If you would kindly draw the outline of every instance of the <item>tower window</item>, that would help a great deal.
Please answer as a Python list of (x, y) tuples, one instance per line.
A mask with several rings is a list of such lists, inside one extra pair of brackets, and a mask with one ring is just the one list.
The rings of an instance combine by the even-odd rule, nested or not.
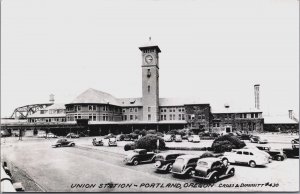
[(148, 120), (151, 120), (151, 114), (148, 114)]
[(148, 93), (150, 93), (150, 85), (148, 85)]

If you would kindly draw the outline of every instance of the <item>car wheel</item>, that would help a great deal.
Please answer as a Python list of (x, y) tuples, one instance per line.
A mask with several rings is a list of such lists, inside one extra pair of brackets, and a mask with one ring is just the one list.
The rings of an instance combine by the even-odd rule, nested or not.
[(281, 156), (277, 156), (276, 159), (278, 161), (283, 161), (283, 157)]
[(73, 143), (70, 145), (73, 147), (76, 145)]
[(254, 168), (256, 165), (256, 163), (254, 161), (250, 161), (249, 164), (250, 167)]
[(217, 175), (213, 175), (211, 178), (211, 180), (214, 184), (215, 183), (218, 181), (218, 176)]
[(231, 169), (228, 174), (231, 176), (234, 176), (235, 172), (235, 169)]
[(173, 166), (174, 165), (170, 164), (167, 170), (168, 171), (170, 172), (172, 170)]
[(228, 166), (229, 162), (227, 158), (224, 158), (222, 161), (225, 166)]
[(61, 147), (60, 143), (59, 145), (58, 143), (57, 147)]
[(135, 166), (139, 164), (138, 160), (135, 159), (133, 162), (133, 166), (134, 164)]

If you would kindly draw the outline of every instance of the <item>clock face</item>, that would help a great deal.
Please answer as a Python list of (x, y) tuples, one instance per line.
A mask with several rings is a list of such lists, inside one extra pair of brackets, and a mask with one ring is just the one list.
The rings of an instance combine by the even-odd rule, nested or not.
[(145, 62), (148, 64), (152, 63), (153, 59), (152, 55), (148, 55), (146, 56), (145, 57)]

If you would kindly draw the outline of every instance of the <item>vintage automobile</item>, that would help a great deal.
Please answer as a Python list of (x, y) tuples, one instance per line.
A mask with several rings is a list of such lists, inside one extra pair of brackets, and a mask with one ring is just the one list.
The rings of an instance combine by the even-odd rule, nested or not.
[(191, 171), (194, 170), (197, 164), (198, 159), (200, 159), (200, 156), (198, 155), (180, 155), (182, 156), (178, 156), (173, 164), (171, 171), (175, 177), (176, 176), (178, 175), (181, 176), (189, 176)]
[(282, 161), (286, 159), (287, 157), (285, 153), (284, 154), (283, 149), (271, 149), (267, 151), (266, 151), (272, 158), (273, 160)]
[(188, 142), (199, 143), (200, 141), (200, 139), (199, 135), (192, 135), (188, 137)]
[(182, 153), (160, 153), (156, 155), (154, 167), (155, 167), (156, 171), (161, 172), (167, 172), (171, 171), (173, 164), (178, 156), (185, 155)]
[(292, 145), (293, 150), (294, 148), (298, 148), (299, 150), (299, 138), (295, 138), (297, 139), (294, 139), (291, 141)]
[(46, 138), (57, 138), (57, 136), (52, 133), (48, 133), (46, 136)]
[(58, 141), (53, 145), (51, 146), (54, 147), (74, 147), (75, 145), (76, 144), (72, 141), (66, 140), (68, 139), (63, 138), (63, 139), (56, 140)]
[(140, 163), (150, 163), (155, 162), (155, 153), (153, 152), (147, 152), (147, 150), (143, 149), (135, 149), (129, 154), (125, 157), (124, 162), (125, 164), (129, 164), (138, 165)]
[(117, 146), (117, 141), (115, 137), (111, 137), (113, 138), (109, 138), (108, 145), (109, 146)]
[(124, 139), (124, 141), (132, 141), (132, 139), (130, 135), (131, 134), (125, 134)]
[(229, 165), (225, 165), (220, 158), (209, 157), (207, 158), (203, 158), (198, 160), (196, 168), (191, 172), (191, 176), (197, 180), (207, 180), (215, 183), (220, 179), (229, 177), (234, 176), (235, 172), (235, 169)]
[(96, 138), (93, 138), (92, 144), (95, 146), (103, 146), (104, 144), (102, 140), (102, 139), (97, 140)]
[(258, 136), (253, 136), (250, 138), (250, 142), (253, 143), (264, 144), (268, 143), (268, 140), (267, 139), (263, 139)]
[(231, 152), (225, 152), (223, 157), (222, 158), (223, 163), (226, 165), (229, 163), (244, 164), (248, 164), (249, 166), (253, 168), (257, 166), (258, 165), (265, 165), (271, 162), (271, 158), (269, 154), (265, 153), (262, 151), (254, 149), (240, 149), (236, 150), (232, 150)]
[(68, 133), (66, 136), (66, 138), (79, 138), (79, 135), (74, 133)]
[(165, 137), (163, 138), (165, 142), (172, 142), (173, 140), (173, 139), (172, 135), (167, 134), (163, 136)]
[(37, 137), (40, 138), (46, 138), (46, 133), (38, 133)]
[(182, 138), (181, 135), (175, 135), (175, 142), (182, 142)]

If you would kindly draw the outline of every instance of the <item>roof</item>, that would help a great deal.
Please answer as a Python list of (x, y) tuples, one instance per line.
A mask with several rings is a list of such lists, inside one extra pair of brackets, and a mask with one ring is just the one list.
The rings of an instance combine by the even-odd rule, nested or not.
[(187, 155), (182, 155), (176, 158), (190, 159), (195, 158), (200, 158), (200, 156), (196, 155), (189, 154)]
[(151, 39), (151, 37), (150, 37), (148, 42), (147, 42), (138, 48), (141, 50), (143, 50), (143, 48), (154, 47), (159, 51), (157, 52), (161, 52), (161, 51), (157, 44), (154, 43)]
[(117, 99), (121, 107), (122, 106), (133, 106), (131, 107), (138, 106), (143, 106), (142, 102), (142, 98), (119, 98)]
[(43, 114), (40, 113), (40, 111), (38, 111), (35, 113), (27, 116), (27, 118), (55, 118), (66, 117), (66, 113), (65, 112), (59, 113), (54, 113), (50, 114), (49, 111), (50, 110), (64, 110), (66, 109), (64, 104), (56, 103), (58, 104), (54, 104), (45, 108), (46, 109), (41, 109), (48, 111)]
[(298, 124), (298, 122), (294, 121), (296, 120), (291, 119), (287, 116), (265, 116), (264, 119), (264, 123), (267, 124)]
[(87, 103), (104, 104), (108, 104), (120, 106), (118, 101), (115, 97), (110, 94), (100, 91), (91, 88), (82, 93), (73, 100), (70, 104), (82, 104)]
[(220, 159), (218, 158), (212, 157), (209, 157), (205, 158), (201, 158), (201, 161), (210, 162), (220, 161)]
[(214, 106), (211, 108), (211, 112), (214, 113), (262, 113), (262, 110), (261, 110), (254, 108), (238, 108), (240, 109), (230, 107), (228, 108), (223, 107), (225, 106), (221, 107), (214, 107)]
[(202, 99), (197, 98), (159, 98), (159, 106), (184, 106), (186, 104), (208, 104), (210, 103), (206, 103), (202, 101), (200, 100)]

